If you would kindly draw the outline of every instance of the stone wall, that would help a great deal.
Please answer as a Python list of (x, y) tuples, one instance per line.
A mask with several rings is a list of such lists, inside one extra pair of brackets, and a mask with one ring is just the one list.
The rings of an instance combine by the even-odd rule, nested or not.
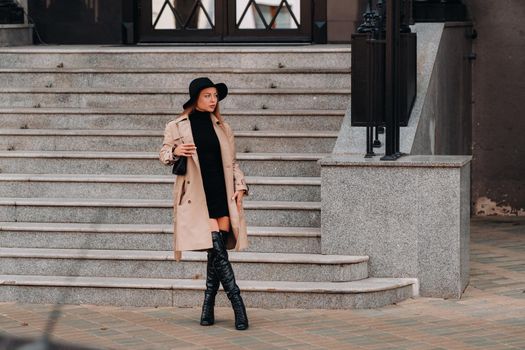
[(525, 24), (525, 5), (523, 0), (502, 0), (496, 1), (466, 0), (478, 37), (474, 42), (474, 47), (477, 57), (473, 64), (473, 88), (472, 139), (473, 143), (472, 182), (472, 197), (475, 215), (525, 215), (525, 164), (523, 153), (525, 149), (525, 139), (522, 134), (525, 129), (525, 120), (523, 116), (525, 108)]
[(469, 281), (470, 193), (470, 156), (406, 156), (394, 162), (379, 161), (378, 157), (366, 159), (359, 155), (334, 155), (321, 160), (321, 250), (323, 254), (333, 254), (366, 255), (370, 257), (369, 272), (372, 277), (402, 277), (418, 278), (421, 296), (449, 298), (460, 298)]
[[(471, 37), (472, 27), (470, 23), (446, 23), (439, 44), (427, 91), (417, 91), (426, 94), (422, 107), (420, 119), (412, 146), (405, 148), (412, 154), (459, 155), (471, 155), (471, 61), (469, 57), (472, 51), (472, 41)], [(416, 117), (417, 109), (415, 107), (412, 117)], [(422, 59), (422, 54), (417, 56)]]
[(366, 7), (366, 0), (352, 0), (348, 1), (334, 0), (327, 0), (327, 39), (329, 43), (349, 43), (351, 40), (351, 34), (355, 32), (355, 30), (362, 20), (362, 14)]

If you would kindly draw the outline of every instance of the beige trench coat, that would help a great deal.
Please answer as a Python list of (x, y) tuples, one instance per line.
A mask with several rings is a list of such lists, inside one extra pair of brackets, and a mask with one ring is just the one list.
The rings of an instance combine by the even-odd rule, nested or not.
[[(200, 250), (212, 248), (211, 229), (197, 152), (188, 158), (186, 175), (176, 176), (173, 192), (174, 206), (173, 212), (174, 224), (174, 256), (178, 262), (181, 258), (181, 251), (190, 250)], [(248, 246), (246, 226), (243, 207), (237, 205), (235, 200), (231, 199), (236, 190), (245, 190), (248, 195), (248, 187), (245, 182), (244, 174), (236, 161), (236, 156), (233, 132), (228, 124), (224, 122), (222, 128), (217, 117), (211, 113), (212, 122), (220, 144), (222, 161), (224, 173), (230, 220), (230, 232), (226, 244), (227, 249), (243, 250)], [(168, 123), (165, 128), (163, 144), (159, 154), (159, 160), (165, 165), (172, 165), (174, 161), (174, 156), (171, 149), (183, 143), (194, 143), (190, 122), (187, 113)]]

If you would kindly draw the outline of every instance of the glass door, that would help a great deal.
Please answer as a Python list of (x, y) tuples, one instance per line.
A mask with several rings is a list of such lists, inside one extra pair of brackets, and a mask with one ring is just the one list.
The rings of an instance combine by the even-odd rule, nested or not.
[(222, 41), (223, 32), (222, 28), (224, 15), (223, 8), (223, 0), (139, 0), (138, 7), (138, 11), (140, 26), (139, 42), (218, 42)]
[(228, 7), (228, 41), (264, 41), (279, 42), (304, 41), (309, 42), (312, 40), (311, 33), (312, 17), (311, 6), (312, 0), (234, 0), (229, 3), (235, 5)]
[(312, 0), (138, 0), (139, 28), (139, 42), (311, 42), (312, 15)]

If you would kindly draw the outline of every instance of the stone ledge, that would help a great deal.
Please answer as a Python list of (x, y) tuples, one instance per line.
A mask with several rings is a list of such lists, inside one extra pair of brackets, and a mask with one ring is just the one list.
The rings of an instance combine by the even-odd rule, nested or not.
[(33, 28), (33, 25), (29, 24), (0, 24), (0, 30), (3, 29), (18, 29)]
[[(0, 107), (0, 114), (9, 114), (13, 113), (20, 114), (78, 114), (82, 115), (89, 114), (95, 114), (110, 115), (119, 114), (140, 115), (144, 114), (153, 115), (165, 114), (174, 115), (173, 109), (161, 108), (151, 108), (143, 109), (137, 108), (133, 109), (123, 108), (81, 108), (75, 107), (71, 108), (63, 107), (43, 107), (39, 108), (17, 107), (10, 108), (8, 107)], [(336, 109), (330, 110), (323, 109), (319, 110), (285, 109), (265, 109), (267, 110), (257, 109), (252, 110), (246, 109), (226, 109), (220, 113), (225, 116), (232, 115), (240, 115), (281, 116), (309, 116), (313, 115), (332, 116), (344, 116), (345, 111)]]
[(379, 156), (371, 158), (366, 158), (362, 155), (348, 154), (349, 155), (339, 154), (334, 154), (326, 158), (321, 159), (317, 162), (322, 166), (362, 167), (412, 167), (435, 168), (461, 168), (470, 162), (473, 156), (443, 156), (421, 155), (405, 156), (400, 158), (396, 161), (381, 161)]
[(5, 47), (13, 46), (28, 45), (32, 45), (32, 33), (33, 25), (29, 24), (4, 24), (0, 26), (0, 47), (2, 47), (2, 51)]
[[(4, 174), (0, 173), (0, 183), (5, 182), (33, 182), (88, 183), (134, 183), (157, 184), (173, 184), (175, 179), (174, 175), (123, 175), (117, 174), (113, 175), (97, 174), (8, 174)], [(315, 186), (320, 186), (321, 182), (320, 177), (304, 177), (292, 176), (288, 177), (268, 176), (246, 176), (246, 182), (251, 185), (292, 185)]]
[[(98, 136), (143, 137), (162, 137), (164, 131), (160, 129), (155, 130), (153, 129), (24, 129), (0, 128), (0, 136), (90, 136)], [(235, 132), (236, 137), (282, 138), (337, 138), (337, 131), (286, 131), (272, 130), (242, 131), (240, 130)]]
[(142, 53), (147, 54), (170, 53), (184, 53), (194, 55), (200, 53), (211, 53), (215, 54), (234, 53), (254, 53), (258, 54), (263, 53), (275, 53), (279, 54), (288, 53), (351, 53), (351, 47), (348, 43), (347, 45), (314, 45), (292, 46), (280, 46), (276, 47), (262, 46), (200, 46), (178, 46), (164, 47), (124, 46), (79, 45), (55, 46), (51, 45), (43, 47), (26, 47), (13, 49), (1, 50), (0, 53), (18, 53), (39, 54), (43, 53), (58, 54), (64, 53), (67, 54), (86, 53), (95, 54), (99, 53), (104, 54)]
[[(114, 260), (150, 261), (156, 261), (173, 260), (173, 251), (131, 250), (111, 250), (91, 249), (39, 248), (0, 248), (0, 258), (32, 258), (55, 259), (73, 259)], [(242, 252), (234, 251), (229, 252), (231, 262), (239, 263), (268, 263), (272, 264), (281, 263), (289, 264), (326, 265), (357, 264), (369, 261), (368, 256), (325, 255), (321, 254), (291, 253)], [(206, 262), (206, 252), (184, 251), (181, 261)]]
[[(135, 74), (139, 75), (161, 73), (169, 73), (173, 74), (182, 73), (186, 74), (191, 73), (199, 73), (210, 74), (210, 68), (165, 68), (159, 67), (137, 68), (115, 67), (85, 68), (54, 68), (37, 67), (33, 68), (0, 68), (0, 73), (17, 73), (21, 74), (30, 73), (47, 73), (70, 74), (106, 74), (110, 73), (125, 74)], [(295, 68), (245, 68), (243, 69), (231, 67), (218, 67), (213, 69), (214, 74), (222, 73), (243, 74), (316, 74), (351, 74), (350, 68), (317, 68), (313, 72), (311, 67)]]
[[(132, 200), (128, 199), (97, 199), (75, 198), (52, 198), (42, 197), (26, 198), (20, 197), (16, 198), (0, 197), (0, 206), (7, 206), (58, 207), (99, 207), (122, 208), (173, 208), (173, 200), (141, 199)], [(316, 211), (320, 210), (320, 202), (279, 201), (278, 201), (246, 201), (244, 205), (244, 209), (295, 210), (311, 210)]]
[[(0, 232), (4, 231), (31, 232), (62, 232), (85, 233), (108, 233), (117, 234), (121, 233), (125, 234), (132, 233), (159, 234), (159, 233), (172, 234), (173, 230), (172, 225), (155, 224), (148, 225), (138, 224), (96, 224), (74, 223), (51, 223), (29, 222), (0, 222)], [(316, 227), (293, 227), (255, 226), (247, 226), (248, 236), (275, 237), (320, 237), (320, 229)]]
[[(62, 88), (54, 87), (0, 87), (0, 93), (7, 94), (25, 93), (60, 94), (130, 94), (153, 95), (157, 94), (180, 95), (188, 95), (187, 88), (168, 88), (160, 87), (156, 88), (150, 87), (95, 87), (60, 87)], [(236, 95), (281, 95), (285, 94), (292, 95), (338, 95), (342, 94), (347, 95), (351, 95), (351, 89), (347, 88), (233, 88), (228, 91), (229, 96)]]
[[(0, 285), (53, 286), (65, 286), (119, 288), (164, 289), (204, 290), (205, 286), (202, 280), (176, 279), (133, 278), (111, 277), (53, 276), (27, 275), (0, 275)], [(239, 285), (243, 291), (286, 292), (297, 293), (367, 293), (387, 290), (402, 287), (414, 285), (414, 280), (406, 278), (368, 278), (360, 281), (342, 282), (304, 282), (282, 281), (259, 281), (237, 280)]]
[[(109, 152), (101, 151), (97, 152), (63, 151), (0, 151), (0, 158), (63, 158), (94, 159), (158, 159), (158, 152)], [(326, 153), (257, 153), (237, 153), (237, 160), (285, 160), (289, 161), (294, 160), (316, 161), (329, 155)]]

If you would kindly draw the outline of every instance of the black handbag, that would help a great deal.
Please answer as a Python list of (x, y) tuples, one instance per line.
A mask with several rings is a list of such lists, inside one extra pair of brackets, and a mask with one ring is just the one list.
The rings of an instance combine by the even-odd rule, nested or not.
[(187, 159), (188, 158), (184, 156), (180, 156), (179, 159), (177, 159), (173, 165), (172, 172), (173, 174), (178, 175), (185, 175), (186, 173)]
[[(172, 172), (175, 175), (184, 175), (186, 174), (187, 162), (187, 157), (183, 156), (180, 156), (175, 162), (173, 165)], [(178, 124), (177, 125), (177, 130), (180, 134)]]

